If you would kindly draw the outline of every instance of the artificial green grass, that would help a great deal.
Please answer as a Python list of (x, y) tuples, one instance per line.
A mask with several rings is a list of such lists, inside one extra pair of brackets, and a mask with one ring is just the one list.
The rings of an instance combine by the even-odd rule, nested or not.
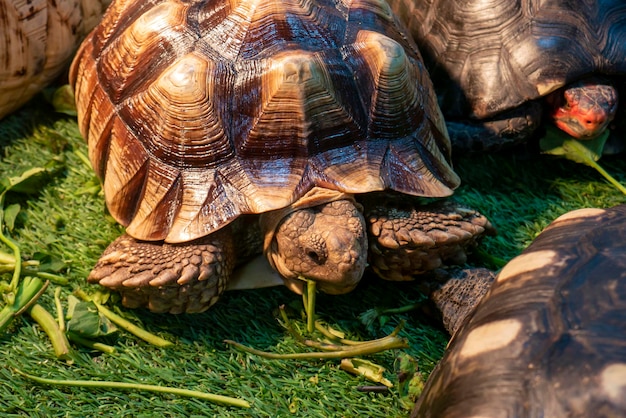
[[(289, 361), (266, 360), (234, 350), (222, 341), (229, 338), (262, 350), (289, 353), (303, 350), (275, 320), (278, 305), (285, 304), (299, 310), (301, 298), (282, 288), (229, 292), (210, 311), (197, 315), (160, 315), (142, 311), (120, 310), (148, 330), (175, 343), (174, 347), (162, 350), (125, 333), (108, 342), (118, 348), (115, 354), (103, 354), (77, 348), (73, 365), (56, 359), (45, 333), (27, 316), (17, 319), (7, 335), (0, 337), (0, 412), (1, 416), (58, 417), (129, 416), (222, 416), (391, 417), (407, 415), (394, 388), (388, 394), (362, 393), (355, 388), (368, 382), (339, 370), (339, 360)], [(65, 261), (67, 268), (61, 273), (71, 281), (62, 292), (64, 300), (76, 285), (89, 289), (84, 280), (102, 251), (122, 230), (107, 214), (93, 174), (80, 155), (88, 153), (72, 118), (55, 114), (44, 104), (32, 105), (0, 122), (0, 178), (14, 176), (33, 166), (42, 166), (55, 157), (65, 160), (64, 169), (50, 178), (37, 195), (10, 197), (22, 205), (12, 237), (18, 242), (26, 259), (42, 253)], [(607, 207), (624, 202), (625, 197), (588, 167), (550, 157), (507, 154), (467, 157), (456, 160), (456, 168), (465, 182), (454, 198), (487, 214), (500, 233), (483, 241), (483, 250), (506, 261), (520, 252), (554, 218), (577, 207)], [(404, 351), (415, 357), (426, 377), (442, 354), (448, 337), (418, 311), (389, 316), (365, 328), (358, 316), (372, 308), (395, 308), (422, 300), (415, 283), (391, 283), (367, 277), (353, 293), (340, 296), (318, 295), (316, 308), (319, 315), (333, 327), (345, 331), (350, 339), (372, 339), (388, 333), (402, 320), (407, 321), (402, 334), (412, 346)], [(32, 383), (12, 371), (11, 366), (46, 378), (110, 380), (172, 386), (243, 398), (253, 405), (246, 410), (221, 406), (199, 400), (152, 393), (44, 386)], [(621, 182), (626, 182), (626, 164), (620, 156), (602, 159), (601, 164)], [(398, 352), (386, 352), (369, 358), (389, 370), (386, 376), (395, 383), (394, 366)], [(53, 291), (49, 289), (39, 302), (54, 313)], [(297, 319), (296, 324), (303, 330), (305, 322)]]

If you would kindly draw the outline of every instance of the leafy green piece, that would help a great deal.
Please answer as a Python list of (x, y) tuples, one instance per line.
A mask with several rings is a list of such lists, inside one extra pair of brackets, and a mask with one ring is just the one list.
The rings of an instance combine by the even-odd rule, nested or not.
[(40, 189), (42, 180), (45, 180), (49, 173), (47, 169), (43, 167), (35, 167), (25, 171), (19, 176), (3, 178), (0, 182), (3, 192), (9, 191), (13, 191), (21, 193), (30, 194), (37, 193)]
[(77, 111), (75, 101), (75, 97), (74, 92), (72, 88), (68, 83), (54, 90), (52, 95), (51, 102), (56, 112), (63, 113), (72, 116), (77, 116)]
[[(67, 338), (73, 342), (93, 350), (97, 350), (106, 353), (111, 354), (116, 351), (115, 347), (96, 341), (89, 339), (112, 334), (118, 329), (105, 317), (97, 311), (97, 306), (90, 302), (82, 302), (71, 294), (67, 299), (67, 319), (76, 321), (72, 325), (68, 324), (68, 329), (66, 330)], [(55, 302), (57, 305), (57, 310), (60, 315), (58, 321), (62, 330), (65, 330), (65, 319), (62, 314), (63, 309), (59, 298), (60, 288), (55, 289)], [(94, 318), (94, 309), (100, 318)], [(88, 313), (84, 312), (87, 309)]]
[(12, 232), (14, 228), (16, 219), (21, 209), (21, 205), (17, 204), (12, 204), (8, 206), (8, 207), (4, 209), (4, 222), (8, 230)]
[(86, 338), (96, 338), (110, 335), (115, 333), (119, 330), (110, 320), (100, 313), (96, 304), (90, 301), (81, 301), (71, 295), (68, 298), (68, 315), (69, 321), (67, 325), (68, 332), (70, 332)]
[(395, 366), (398, 379), (398, 388), (397, 388), (401, 404), (407, 409), (411, 409), (421, 394), (424, 388), (424, 377), (418, 368), (418, 364), (416, 359), (406, 353), (400, 353), (396, 360)]
[(540, 147), (543, 153), (564, 157), (575, 162), (584, 164), (595, 169), (608, 181), (624, 194), (626, 194), (626, 188), (607, 172), (596, 162), (600, 159), (604, 146), (609, 135), (608, 130), (597, 138), (590, 140), (580, 141), (572, 137), (555, 127), (548, 127), (547, 133), (540, 141)]
[(544, 137), (540, 141), (540, 147), (543, 153), (560, 156), (564, 157), (575, 162), (589, 165), (588, 161), (597, 161), (601, 158), (603, 149), (609, 135), (608, 130), (598, 137), (590, 140), (578, 140), (572, 137), (563, 131), (553, 126), (549, 126)]
[(374, 334), (378, 331), (375, 325), (377, 322), (379, 329), (383, 327), (390, 321), (390, 316), (404, 313), (419, 309), (425, 302), (426, 298), (424, 296), (424, 299), (412, 304), (395, 308), (381, 309), (383, 308), (372, 308), (359, 314), (358, 318), (370, 333)]
[(33, 259), (39, 261), (38, 270), (40, 271), (52, 273), (58, 273), (67, 267), (67, 264), (62, 260), (56, 256), (45, 252), (38, 251), (33, 254)]

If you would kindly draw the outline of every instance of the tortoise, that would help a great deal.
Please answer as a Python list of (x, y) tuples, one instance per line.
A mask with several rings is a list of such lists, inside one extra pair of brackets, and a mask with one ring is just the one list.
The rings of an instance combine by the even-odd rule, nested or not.
[(620, 0), (569, 1), (565, 0), (540, 1), (536, 0), (390, 0), (391, 7), (406, 22), (422, 53), (432, 78), (448, 127), (454, 148), (467, 151), (494, 150), (527, 140), (539, 127), (542, 116), (575, 138), (590, 139), (597, 137), (610, 125), (618, 106), (618, 92), (622, 87), (620, 79), (626, 72), (626, 3)]
[(321, 290), (330, 294), (346, 293), (356, 286), (368, 262), (381, 277), (392, 280), (411, 280), (414, 274), (437, 267), (442, 263), (464, 262), (465, 248), (492, 228), (485, 217), (450, 200), (425, 204), (421, 198), (447, 198), (460, 183), (452, 168), (448, 134), (429, 79), (417, 47), (384, 0), (364, 0), (348, 3), (320, 0), (302, 3), (296, 1), (152, 0), (143, 2), (114, 0), (102, 21), (82, 44), (69, 72), (75, 90), (80, 130), (87, 141), (94, 170), (101, 177), (108, 211), (127, 231), (104, 251), (88, 280), (121, 292), (126, 307), (147, 307), (154, 312), (202, 312), (213, 304), (228, 284), (235, 264), (262, 250), (290, 289), (301, 293), (304, 278), (316, 280)]
[(473, 312), (465, 318), (462, 311), (458, 317), (451, 293), (477, 294), (479, 300), (491, 275), (484, 270), (465, 271), (466, 281), (447, 282), (435, 297), (448, 319), (453, 336), (442, 359), (431, 374), (412, 413), (412, 417), (461, 417), (478, 416), (501, 417), (626, 417), (626, 250), (626, 204), (608, 209), (579, 209), (561, 216), (545, 229), (522, 254), (510, 261), (501, 271)]
[(110, 1), (106, 0), (31, 0), (27, 1), (9, 0), (0, 0), (0, 60), (3, 64), (0, 68), (0, 120), (24, 104), (38, 92), (60, 75), (67, 67), (80, 43), (86, 35), (98, 23)]

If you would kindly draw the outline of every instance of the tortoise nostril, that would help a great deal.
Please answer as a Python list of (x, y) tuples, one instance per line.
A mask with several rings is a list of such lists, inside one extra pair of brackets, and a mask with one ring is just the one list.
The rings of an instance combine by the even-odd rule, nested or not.
[(307, 257), (311, 259), (314, 262), (319, 265), (323, 264), (326, 258), (323, 254), (317, 252), (317, 251), (310, 249), (309, 248), (306, 252)]

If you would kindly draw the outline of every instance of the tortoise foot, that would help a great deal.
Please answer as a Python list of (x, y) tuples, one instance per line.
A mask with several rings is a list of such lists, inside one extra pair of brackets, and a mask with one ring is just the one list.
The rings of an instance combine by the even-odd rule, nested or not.
[(379, 276), (387, 280), (401, 281), (406, 280), (413, 280), (415, 275), (433, 270), (443, 265), (465, 264), (468, 247), (474, 245), (480, 236), (496, 232), (489, 221), (479, 213), (449, 201), (420, 206), (412, 203), (410, 199), (393, 198), (382, 204), (372, 205), (370, 210), (366, 209), (365, 217), (368, 227), (370, 250), (370, 265)]
[(459, 329), (465, 320), (483, 298), (493, 283), (496, 273), (486, 268), (465, 268), (453, 267), (448, 269), (438, 269), (434, 275), (435, 279), (421, 281), (420, 287), (429, 297), (435, 307), (436, 315), (440, 317), (446, 330), (452, 335)]
[(446, 122), (452, 144), (453, 152), (461, 154), (469, 152), (493, 152), (512, 147), (525, 142), (530, 138), (540, 125), (543, 109), (542, 104), (533, 100), (511, 110), (499, 114), (492, 118), (479, 121), (466, 120), (456, 121), (451, 120)]
[(234, 260), (232, 239), (225, 233), (216, 234), (201, 239), (182, 244), (173, 244), (139, 241), (125, 234), (110, 244), (90, 274), (88, 281), (121, 292), (124, 305), (130, 308), (146, 307), (154, 312), (185, 313), (195, 313), (204, 311), (215, 303), (224, 289), (233, 269)]

